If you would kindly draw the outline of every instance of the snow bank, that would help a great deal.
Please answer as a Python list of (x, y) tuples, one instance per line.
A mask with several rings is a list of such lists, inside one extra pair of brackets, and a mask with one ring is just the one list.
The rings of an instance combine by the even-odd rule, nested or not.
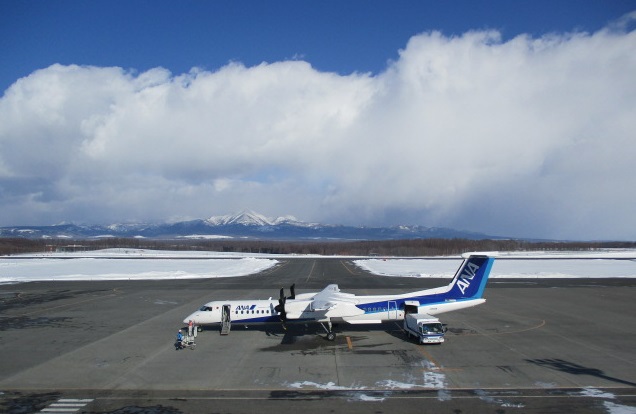
[(202, 255), (185, 252), (159, 252), (131, 250), (123, 251), (107, 251), (91, 252), (91, 257), (80, 257), (81, 253), (48, 255), (40, 257), (9, 257), (0, 259), (0, 283), (9, 283), (39, 281), (104, 280), (185, 279), (243, 276), (260, 272), (276, 265), (278, 260), (252, 257), (243, 257), (229, 258), (223, 255)]
[[(604, 251), (585, 253), (554, 253), (532, 252), (516, 253), (498, 252), (489, 278), (636, 278), (636, 251), (629, 251)], [(387, 276), (438, 278), (452, 278), (463, 259), (446, 259), (373, 259), (355, 260), (354, 263), (361, 268), (375, 274)]]
[[(160, 251), (133, 249), (109, 249), (99, 251), (66, 253), (47, 253), (31, 255), (0, 257), (0, 283), (14, 283), (34, 281), (69, 280), (132, 280), (155, 279), (185, 279), (245, 276), (263, 271), (279, 263), (277, 259), (296, 256), (275, 256), (260, 254), (179, 251)], [(636, 278), (636, 251), (612, 251), (585, 253), (499, 253), (492, 270), (491, 278)], [(358, 266), (377, 275), (440, 278), (451, 278), (462, 261), (458, 256), (454, 258), (362, 259), (353, 261)]]

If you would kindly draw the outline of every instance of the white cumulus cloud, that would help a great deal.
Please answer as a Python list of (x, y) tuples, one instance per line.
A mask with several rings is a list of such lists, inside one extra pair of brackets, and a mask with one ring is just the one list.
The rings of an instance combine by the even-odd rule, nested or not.
[(0, 99), (0, 206), (3, 212), (1, 225), (54, 223), (61, 220), (97, 223), (130, 220), (159, 220), (174, 217), (205, 217), (249, 208), (271, 216), (290, 214), (309, 221), (374, 225), (411, 224), (453, 227), (509, 236), (600, 239), (635, 239), (636, 159), (636, 33), (623, 23), (595, 33), (552, 34), (537, 38), (523, 35), (503, 42), (497, 31), (473, 31), (452, 38), (436, 32), (415, 35), (383, 73), (343, 75), (318, 71), (302, 60), (265, 63), (250, 68), (235, 62), (211, 72), (194, 68), (188, 73), (175, 75), (160, 67), (141, 73), (113, 67), (51, 65), (15, 82)]

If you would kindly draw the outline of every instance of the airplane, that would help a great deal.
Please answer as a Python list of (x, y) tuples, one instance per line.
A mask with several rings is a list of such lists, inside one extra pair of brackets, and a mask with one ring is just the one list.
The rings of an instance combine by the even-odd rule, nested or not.
[(208, 302), (184, 319), (184, 323), (191, 321), (200, 329), (204, 326), (221, 324), (221, 334), (228, 334), (232, 323), (244, 325), (270, 323), (282, 323), (285, 330), (287, 323), (320, 323), (327, 333), (326, 339), (330, 341), (335, 340), (336, 335), (333, 331), (333, 323), (372, 324), (403, 320), (407, 313), (423, 313), (434, 315), (475, 306), (486, 302), (482, 297), (495, 258), (491, 255), (480, 253), (463, 254), (464, 260), (455, 274), (451, 282), (446, 286), (401, 294), (395, 294), (364, 296), (341, 292), (337, 284), (331, 284), (319, 292), (295, 294), (295, 284), (290, 287), (291, 296), (286, 296), (282, 287), (278, 299), (258, 300), (229, 300)]

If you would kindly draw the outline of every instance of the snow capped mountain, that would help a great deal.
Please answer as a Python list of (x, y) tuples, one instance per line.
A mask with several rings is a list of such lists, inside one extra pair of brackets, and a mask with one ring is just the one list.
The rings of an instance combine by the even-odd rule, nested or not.
[(275, 225), (275, 220), (273, 220), (260, 214), (247, 210), (233, 215), (213, 216), (206, 220), (207, 223), (214, 226), (221, 226), (237, 224), (248, 226), (266, 226)]
[(273, 224), (276, 225), (290, 225), (302, 227), (313, 227), (320, 226), (320, 224), (314, 223), (309, 223), (298, 220), (296, 217), (292, 216), (282, 216), (284, 217), (279, 217), (274, 220)]
[(205, 222), (210, 225), (215, 226), (244, 225), (242, 226), (279, 226), (283, 225), (303, 227), (314, 227), (320, 224), (303, 222), (291, 215), (274, 218), (270, 218), (250, 210), (246, 210), (236, 214), (231, 215), (215, 216), (208, 218)]
[(139, 237), (163, 239), (205, 239), (238, 238), (296, 240), (318, 240), (322, 239), (343, 240), (381, 240), (419, 238), (446, 238), (489, 239), (498, 238), (487, 235), (444, 228), (431, 228), (419, 226), (373, 227), (359, 227), (339, 225), (330, 225), (303, 222), (292, 216), (285, 216), (270, 218), (255, 212), (247, 210), (236, 214), (210, 217), (211, 218), (158, 224), (125, 223), (100, 226), (75, 225), (66, 223), (52, 226), (34, 226), (4, 227), (0, 228), (0, 237), (45, 238), (88, 238), (119, 237), (124, 238)]

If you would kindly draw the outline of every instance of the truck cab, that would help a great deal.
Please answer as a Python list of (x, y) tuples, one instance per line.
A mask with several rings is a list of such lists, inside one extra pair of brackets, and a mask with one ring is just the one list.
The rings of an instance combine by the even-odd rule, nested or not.
[(446, 329), (438, 319), (428, 314), (422, 314), (410, 313), (405, 316), (404, 323), (404, 329), (408, 337), (415, 336), (420, 344), (432, 343), (436, 344), (440, 344), (444, 342), (444, 336)]

